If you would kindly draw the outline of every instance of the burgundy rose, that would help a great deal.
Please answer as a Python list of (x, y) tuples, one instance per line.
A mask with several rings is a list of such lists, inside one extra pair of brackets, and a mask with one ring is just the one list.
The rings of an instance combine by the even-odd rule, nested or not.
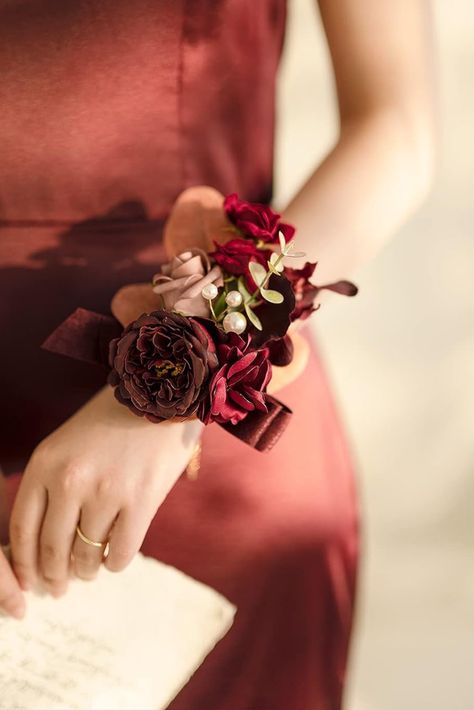
[(289, 267), (285, 267), (283, 274), (291, 283), (295, 296), (295, 307), (291, 315), (291, 321), (299, 319), (304, 320), (308, 318), (320, 306), (315, 306), (314, 302), (317, 295), (321, 290), (330, 290), (346, 296), (355, 296), (358, 291), (357, 287), (350, 281), (344, 280), (320, 286), (316, 286), (309, 281), (313, 274), (317, 264), (315, 263), (306, 262), (303, 268), (299, 269), (294, 269)]
[(115, 389), (115, 397), (133, 412), (154, 422), (158, 422), (179, 417), (188, 418), (196, 415), (203, 402), (209, 395), (209, 381), (218, 364), (215, 345), (204, 326), (196, 320), (163, 310), (159, 310), (145, 314), (127, 326), (120, 337), (110, 341), (110, 364), (112, 368), (108, 381)]
[(278, 243), (278, 232), (281, 230), (284, 235), (287, 242), (293, 238), (296, 229), (291, 225), (280, 222), (280, 215), (272, 210), (268, 205), (257, 203), (252, 203), (239, 199), (237, 194), (234, 193), (227, 196), (224, 201), (224, 209), (229, 219), (245, 236), (268, 243)]
[(271, 378), (271, 365), (268, 359), (268, 351), (264, 349), (247, 351), (248, 344), (239, 336), (232, 333), (227, 342), (217, 346), (219, 365), (210, 382), (210, 408), (206, 416), (203, 420), (206, 424), (215, 421), (222, 424), (227, 423), (236, 424), (242, 420), (251, 412), (256, 410), (267, 412), (265, 393), (267, 385)]
[(258, 248), (253, 241), (241, 238), (237, 238), (229, 241), (224, 244), (219, 244), (215, 243), (216, 250), (210, 254), (217, 264), (221, 267), (223, 271), (236, 276), (244, 276), (246, 281), (247, 286), (251, 291), (255, 290), (256, 285), (249, 271), (249, 264), (251, 260), (260, 264), (267, 270), (267, 262), (271, 255), (271, 251), (266, 249), (264, 250)]

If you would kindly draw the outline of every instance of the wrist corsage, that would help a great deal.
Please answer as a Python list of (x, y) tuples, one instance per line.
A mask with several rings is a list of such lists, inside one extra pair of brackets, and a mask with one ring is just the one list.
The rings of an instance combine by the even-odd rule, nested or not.
[(293, 333), (296, 322), (304, 320), (319, 307), (314, 302), (320, 290), (327, 289), (349, 296), (357, 294), (357, 289), (349, 280), (318, 286), (310, 283), (316, 264), (307, 262), (302, 269), (290, 268), (285, 260), (305, 255), (295, 250), (295, 230), (268, 206), (242, 201), (234, 193), (224, 198), (214, 190), (202, 187), (188, 189), (178, 199), (165, 226), (164, 239), (170, 258), (148, 284), (128, 284), (114, 296), (111, 306), (112, 316), (99, 314), (79, 308), (46, 339), (43, 348), (92, 362), (101, 362), (110, 368), (108, 382), (114, 389), (117, 400), (136, 414), (156, 423), (197, 418), (207, 425), (215, 422), (260, 451), (270, 450), (281, 434), (291, 415), (290, 410), (270, 393), (275, 370), (290, 370), (296, 354), (294, 342), (301, 343), (301, 338)]

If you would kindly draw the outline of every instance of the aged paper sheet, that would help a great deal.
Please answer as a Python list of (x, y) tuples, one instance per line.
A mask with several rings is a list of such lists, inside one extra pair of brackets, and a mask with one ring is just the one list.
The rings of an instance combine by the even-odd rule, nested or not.
[(28, 610), (23, 622), (0, 616), (0, 710), (161, 710), (165, 708), (232, 624), (235, 608), (214, 590), (155, 560), (138, 555), (126, 571), (114, 575), (103, 568), (92, 584), (75, 579), (66, 595), (58, 600), (46, 596), (27, 594)]

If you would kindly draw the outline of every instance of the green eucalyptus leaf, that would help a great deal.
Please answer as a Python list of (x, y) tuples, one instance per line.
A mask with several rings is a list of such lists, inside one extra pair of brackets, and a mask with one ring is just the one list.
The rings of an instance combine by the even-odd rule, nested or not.
[(257, 286), (259, 286), (265, 281), (267, 274), (266, 269), (260, 264), (256, 262), (249, 262), (249, 270)]
[(285, 255), (292, 258), (301, 258), (306, 256), (305, 252), (292, 252)]
[(214, 311), (217, 317), (226, 309), (227, 305), (225, 300), (226, 296), (225, 290), (220, 290), (220, 292), (217, 296), (212, 303)]
[(280, 230), (278, 234), (280, 245), (282, 253), (285, 253), (286, 245), (286, 241), (283, 232)]
[(237, 284), (238, 289), (242, 296), (244, 300), (245, 301), (251, 298), (251, 295), (247, 288), (243, 277), (241, 275), (238, 280), (238, 286)]
[(283, 294), (277, 291), (269, 289), (260, 289), (260, 292), (263, 298), (267, 301), (274, 304), (279, 304), (283, 303), (284, 299)]
[(273, 269), (271, 269), (273, 273), (280, 273), (283, 271), (284, 267), (283, 261), (280, 256), (277, 253), (273, 252), (270, 258), (271, 265), (273, 266)]
[(245, 304), (245, 311), (249, 320), (257, 330), (262, 331), (263, 327), (261, 321), (248, 304)]

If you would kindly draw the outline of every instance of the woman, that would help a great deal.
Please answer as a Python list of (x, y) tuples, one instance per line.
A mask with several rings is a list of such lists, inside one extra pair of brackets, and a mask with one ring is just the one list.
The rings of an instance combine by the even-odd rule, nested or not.
[[(357, 518), (351, 461), (320, 361), (315, 350), (305, 373), (281, 394), (295, 415), (283, 439), (269, 455), (258, 454), (214, 426), (204, 432), (202, 468), (197, 482), (180, 477), (201, 431), (182, 422), (158, 426), (136, 418), (115, 401), (101, 371), (40, 351), (39, 344), (78, 305), (105, 313), (115, 291), (125, 283), (148, 280), (164, 256), (159, 240), (163, 222), (178, 194), (189, 185), (206, 184), (254, 201), (270, 201), (272, 185), (274, 82), (284, 37), (285, 0), (201, 0), (197, 2), (162, 0), (41, 1), (25, 3), (0, 2), (0, 47), (2, 112), (0, 118), (0, 203), (1, 325), (7, 341), (0, 354), (4, 416), (0, 446), (3, 469), (24, 474), (10, 522), (14, 572), (23, 590), (40, 581), (54, 595), (65, 593), (70, 572), (92, 580), (102, 561), (102, 550), (87, 543), (110, 538), (109, 570), (123, 570), (139, 548), (215, 587), (239, 606), (236, 624), (171, 706), (175, 709), (264, 710), (340, 708), (352, 618), (357, 554)], [(320, 0), (319, 4), (334, 68), (341, 125), (338, 143), (285, 210), (285, 219), (298, 227), (298, 245), (318, 267), (320, 282), (344, 277), (375, 252), (425, 194), (432, 175), (432, 142), (429, 21), (425, 1)], [(3, 569), (2, 585), (12, 589), (11, 574)], [(75, 534), (78, 521), (86, 539)]]

